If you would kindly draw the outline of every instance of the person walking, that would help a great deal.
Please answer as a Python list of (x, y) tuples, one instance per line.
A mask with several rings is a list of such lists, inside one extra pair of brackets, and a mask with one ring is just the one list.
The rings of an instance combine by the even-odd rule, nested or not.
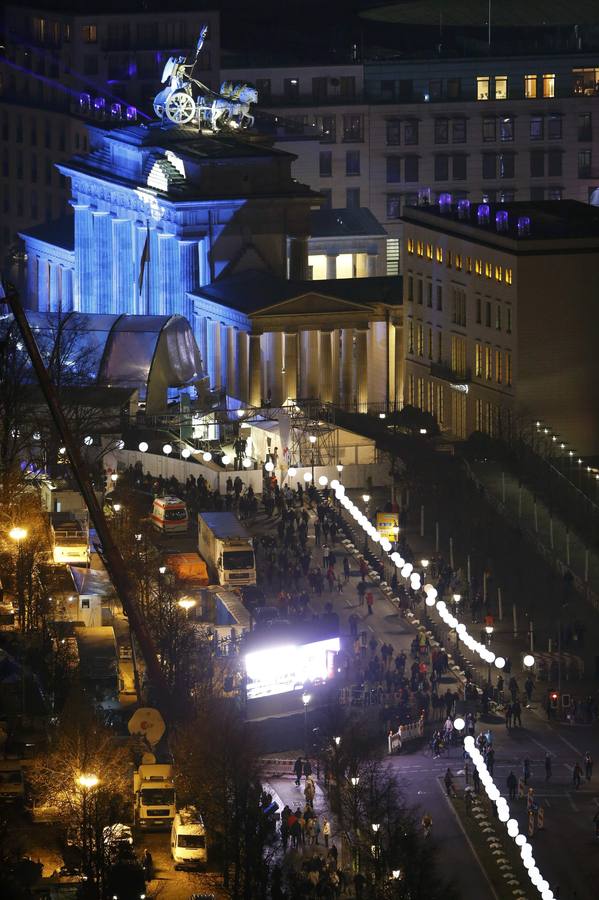
[(345, 582), (348, 582), (350, 577), (350, 567), (349, 558), (346, 556), (344, 556), (343, 561), (343, 571)]
[(550, 753), (546, 751), (545, 760), (545, 779), (547, 783), (552, 776), (552, 761)]
[(371, 590), (366, 593), (366, 601), (368, 609), (368, 615), (373, 615), (374, 596)]
[(152, 855), (149, 849), (145, 848), (143, 852), (142, 860), (142, 864), (144, 872), (144, 876), (146, 881), (151, 881), (153, 878), (153, 860)]
[(525, 682), (524, 686), (528, 705), (530, 705), (532, 699), (532, 695), (534, 687), (534, 683), (532, 679), (529, 675)]
[(589, 751), (587, 751), (584, 756), (585, 774), (586, 780), (590, 781), (592, 777), (593, 767), (594, 762), (592, 757)]
[(480, 788), (481, 784), (480, 777), (478, 770), (475, 766), (472, 773), (473, 785), (476, 795), (480, 794)]
[(512, 723), (513, 711), (513, 707), (511, 703), (508, 703), (506, 707), (505, 714), (505, 723), (508, 730), (511, 728)]
[(495, 752), (493, 748), (494, 747), (490, 747), (486, 754), (486, 758), (485, 762), (490, 775), (493, 776), (494, 764)]
[(323, 835), (325, 848), (328, 849), (329, 847), (329, 840), (331, 833), (331, 826), (329, 821), (326, 815), (323, 819), (322, 828), (322, 833)]
[(521, 706), (520, 702), (517, 698), (513, 704), (513, 715), (514, 727), (522, 727), (521, 716)]
[(508, 788), (509, 796), (509, 800), (515, 800), (516, 796), (517, 783), (517, 779), (512, 770), (507, 777), (506, 782)]
[(582, 769), (577, 761), (574, 767), (573, 772), (573, 783), (577, 791), (580, 787), (582, 776)]
[(303, 773), (303, 760), (301, 756), (295, 760), (293, 769), (296, 777), (295, 782), (296, 786), (299, 786), (300, 784), (301, 777)]
[(444, 777), (444, 781), (448, 798), (455, 797), (456, 793), (453, 782), (453, 774), (449, 766)]

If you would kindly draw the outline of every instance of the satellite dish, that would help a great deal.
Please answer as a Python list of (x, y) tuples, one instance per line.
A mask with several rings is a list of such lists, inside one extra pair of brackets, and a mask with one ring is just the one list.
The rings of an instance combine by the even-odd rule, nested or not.
[(165, 723), (159, 711), (153, 708), (139, 708), (133, 715), (128, 723), (128, 727), (129, 733), (133, 735), (138, 734), (143, 735), (151, 746), (155, 746), (160, 740), (164, 734), (166, 729)]

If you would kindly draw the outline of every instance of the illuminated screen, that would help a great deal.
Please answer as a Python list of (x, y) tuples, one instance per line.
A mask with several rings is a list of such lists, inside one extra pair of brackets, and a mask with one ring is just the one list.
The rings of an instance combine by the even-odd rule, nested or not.
[(303, 689), (306, 684), (319, 684), (334, 676), (335, 656), (340, 651), (340, 641), (338, 637), (302, 645), (284, 645), (248, 653), (245, 658), (247, 681), (247, 699), (254, 699)]

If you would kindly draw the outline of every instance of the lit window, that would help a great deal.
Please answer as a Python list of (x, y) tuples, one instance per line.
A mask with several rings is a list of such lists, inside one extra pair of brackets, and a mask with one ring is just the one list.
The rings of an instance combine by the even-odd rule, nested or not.
[(495, 370), (496, 382), (501, 385), (502, 382), (502, 352), (500, 349), (496, 349), (495, 354)]
[(482, 262), (480, 259), (476, 259), (475, 262), (475, 271), (477, 275), (482, 275)]
[(452, 253), (449, 249), (446, 252), (446, 264), (448, 268), (452, 268)]
[(424, 244), (422, 241), (418, 241), (417, 246), (417, 255), (421, 258), (424, 254)]
[(94, 24), (82, 26), (82, 34), (84, 43), (97, 43), (97, 26)]
[(416, 325), (416, 347), (417, 353), (421, 358), (424, 354), (424, 346), (423, 325), (419, 321)]
[(468, 256), (466, 258), (466, 272), (469, 274), (473, 273), (472, 272), (472, 258)]
[(455, 269), (461, 271), (462, 269), (462, 257), (460, 254), (456, 254), (455, 259)]
[(433, 258), (433, 248), (432, 244), (428, 243), (427, 244), (426, 249), (426, 253), (427, 259), (432, 260)]
[(529, 99), (534, 99), (537, 95), (537, 75), (524, 75), (525, 89), (525, 97)]
[(485, 276), (488, 278), (492, 278), (492, 264), (489, 262), (485, 262)]
[(433, 359), (433, 332), (432, 327), (429, 326), (427, 329), (428, 341), (428, 359), (431, 360)]
[(436, 261), (440, 263), (444, 262), (443, 261), (443, 250), (439, 245), (436, 249)]
[(485, 345), (485, 377), (487, 381), (491, 381), (493, 378), (492, 355), (492, 349), (490, 345)]
[(407, 245), (407, 249), (409, 254), (413, 254), (414, 252), (414, 239), (412, 238), (408, 238)]
[(482, 345), (477, 342), (475, 346), (475, 377), (482, 377), (482, 361), (483, 357), (482, 350)]
[(505, 356), (505, 381), (507, 386), (512, 386), (512, 355), (510, 351), (506, 351)]
[(553, 98), (555, 95), (555, 74), (543, 74), (543, 98)]
[(505, 282), (509, 285), (513, 284), (512, 283), (512, 269), (510, 268), (506, 268), (505, 271)]
[(488, 76), (477, 76), (477, 100), (489, 100), (489, 82), (490, 80)]
[(496, 265), (495, 268), (495, 280), (499, 282), (503, 281), (503, 274), (502, 267)]
[(507, 89), (508, 81), (507, 76), (495, 76), (495, 100), (503, 100), (507, 99)]

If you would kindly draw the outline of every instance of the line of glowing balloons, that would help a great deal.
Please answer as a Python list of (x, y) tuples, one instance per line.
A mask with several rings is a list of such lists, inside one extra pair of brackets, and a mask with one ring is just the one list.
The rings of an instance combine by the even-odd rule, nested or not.
[[(498, 818), (506, 827), (508, 835), (512, 838), (519, 849), (521, 858), (531, 882), (538, 890), (542, 900), (554, 900), (554, 894), (550, 887), (548, 882), (541, 874), (534, 859), (532, 846), (525, 836), (520, 833), (518, 821), (511, 816), (507, 800), (502, 796), (486, 766), (483, 755), (478, 749), (472, 736), (468, 735), (464, 740), (464, 748), (471, 758), (473, 763), (477, 769), (481, 782), (490, 800), (496, 804)], [(465, 726), (464, 720), (459, 717), (454, 720), (454, 727), (461, 732)]]

